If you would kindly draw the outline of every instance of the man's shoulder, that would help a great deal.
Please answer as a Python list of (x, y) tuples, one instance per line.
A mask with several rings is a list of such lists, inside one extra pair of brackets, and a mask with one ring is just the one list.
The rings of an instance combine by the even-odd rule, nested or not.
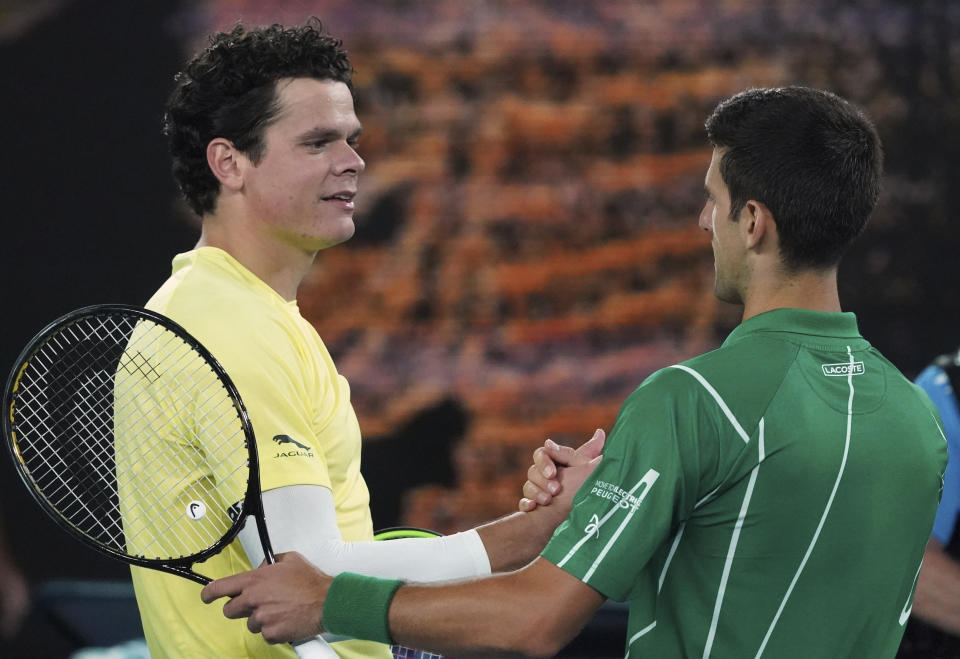
[(208, 325), (236, 332), (243, 332), (248, 329), (269, 327), (283, 322), (284, 314), (257, 289), (244, 280), (231, 276), (213, 264), (199, 259), (176, 268), (171, 276), (148, 301), (147, 308), (164, 314), (191, 331), (191, 326), (202, 328)]
[(149, 300), (146, 307), (169, 316), (178, 315), (196, 315), (213, 314), (230, 317), (250, 313), (262, 313), (265, 304), (261, 295), (242, 281), (225, 275), (222, 271), (201, 260), (180, 264)]
[(749, 341), (726, 343), (716, 349), (696, 356), (672, 366), (671, 370), (685, 372), (702, 383), (709, 383), (712, 388), (735, 391), (753, 383), (769, 386), (782, 379), (796, 358), (798, 347), (791, 343), (772, 339), (761, 335), (754, 337)]
[(147, 308), (162, 314), (179, 324), (209, 350), (218, 360), (235, 369), (248, 362), (258, 350), (268, 350), (272, 353), (284, 352), (284, 346), (292, 346), (296, 341), (296, 328), (290, 326), (292, 321), (276, 307), (256, 292), (229, 278), (224, 278), (204, 267), (190, 267), (175, 272), (148, 301)]
[(726, 428), (725, 419), (736, 419), (735, 427), (750, 428), (780, 391), (796, 359), (797, 347), (759, 338), (753, 341), (728, 344), (662, 369), (650, 376), (628, 399), (627, 404), (631, 410), (641, 410), (652, 414), (661, 409), (714, 419)]
[[(627, 399), (628, 404), (638, 404), (645, 401), (655, 405), (699, 405), (697, 401), (704, 398), (714, 400), (718, 397), (729, 396), (744, 384), (743, 374), (750, 371), (756, 358), (740, 347), (724, 346), (659, 369), (646, 378), (642, 383)], [(767, 377), (771, 374), (770, 369), (760, 369), (760, 373)]]

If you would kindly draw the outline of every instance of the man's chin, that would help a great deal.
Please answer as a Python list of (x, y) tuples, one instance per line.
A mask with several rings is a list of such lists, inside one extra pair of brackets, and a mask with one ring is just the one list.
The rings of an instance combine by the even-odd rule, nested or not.
[(327, 249), (343, 243), (352, 238), (355, 233), (355, 226), (352, 219), (343, 224), (340, 231), (323, 237), (315, 243), (315, 247), (316, 251)]
[(742, 305), (743, 303), (742, 297), (739, 292), (723, 286), (718, 283), (715, 283), (714, 290), (715, 297), (721, 301), (737, 305)]
[(347, 241), (353, 237), (355, 233), (355, 226), (351, 219), (348, 226), (345, 226), (343, 232), (334, 239), (336, 241), (331, 244), (331, 246), (335, 245), (340, 244)]

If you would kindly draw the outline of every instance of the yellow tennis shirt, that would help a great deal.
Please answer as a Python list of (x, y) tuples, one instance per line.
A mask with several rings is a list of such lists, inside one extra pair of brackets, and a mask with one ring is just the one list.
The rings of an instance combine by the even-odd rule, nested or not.
[[(237, 388), (251, 418), (257, 442), (262, 490), (295, 485), (319, 485), (332, 490), (338, 526), (345, 541), (372, 540), (368, 490), (360, 472), (361, 437), (346, 379), (340, 375), (315, 329), (300, 314), (296, 302), (287, 301), (224, 251), (208, 246), (174, 257), (172, 274), (146, 306), (175, 320), (204, 345), (221, 364)], [(295, 657), (291, 645), (268, 645), (261, 635), (248, 632), (245, 620), (229, 620), (222, 615), (221, 604), (205, 605), (200, 600), (201, 586), (189, 580), (150, 569), (132, 567), (131, 572), (148, 646), (153, 659)], [(214, 579), (252, 568), (237, 539), (221, 552), (193, 569)], [(387, 646), (359, 641), (350, 641), (333, 645), (342, 658), (391, 657)], [(310, 510), (303, 510), (303, 523), (310, 524)]]

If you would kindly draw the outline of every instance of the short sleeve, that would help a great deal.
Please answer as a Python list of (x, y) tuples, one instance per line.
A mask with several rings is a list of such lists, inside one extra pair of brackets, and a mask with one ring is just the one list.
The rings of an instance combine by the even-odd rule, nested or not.
[(698, 487), (700, 454), (696, 446), (696, 435), (700, 433), (689, 386), (677, 392), (676, 375), (661, 371), (650, 378), (624, 402), (604, 450), (602, 461), (592, 476), (579, 490), (568, 518), (557, 530), (543, 553), (544, 557), (608, 597), (620, 601), (627, 599), (653, 555), (692, 508)]
[(302, 372), (302, 368), (294, 356), (290, 355), (290, 340), (285, 338), (257, 336), (239, 356), (233, 349), (220, 358), (234, 382), (247, 409), (256, 438), (260, 468), (261, 490), (266, 490), (291, 485), (318, 485), (331, 488), (328, 466), (321, 444), (315, 434), (313, 412), (316, 399), (325, 396), (328, 392), (317, 390), (316, 377)]

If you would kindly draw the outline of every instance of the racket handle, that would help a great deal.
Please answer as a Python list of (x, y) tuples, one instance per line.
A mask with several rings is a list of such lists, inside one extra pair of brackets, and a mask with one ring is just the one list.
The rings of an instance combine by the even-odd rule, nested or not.
[(318, 636), (312, 639), (293, 644), (293, 648), (300, 659), (339, 659), (339, 655), (335, 652), (329, 644), (324, 641), (321, 637)]

